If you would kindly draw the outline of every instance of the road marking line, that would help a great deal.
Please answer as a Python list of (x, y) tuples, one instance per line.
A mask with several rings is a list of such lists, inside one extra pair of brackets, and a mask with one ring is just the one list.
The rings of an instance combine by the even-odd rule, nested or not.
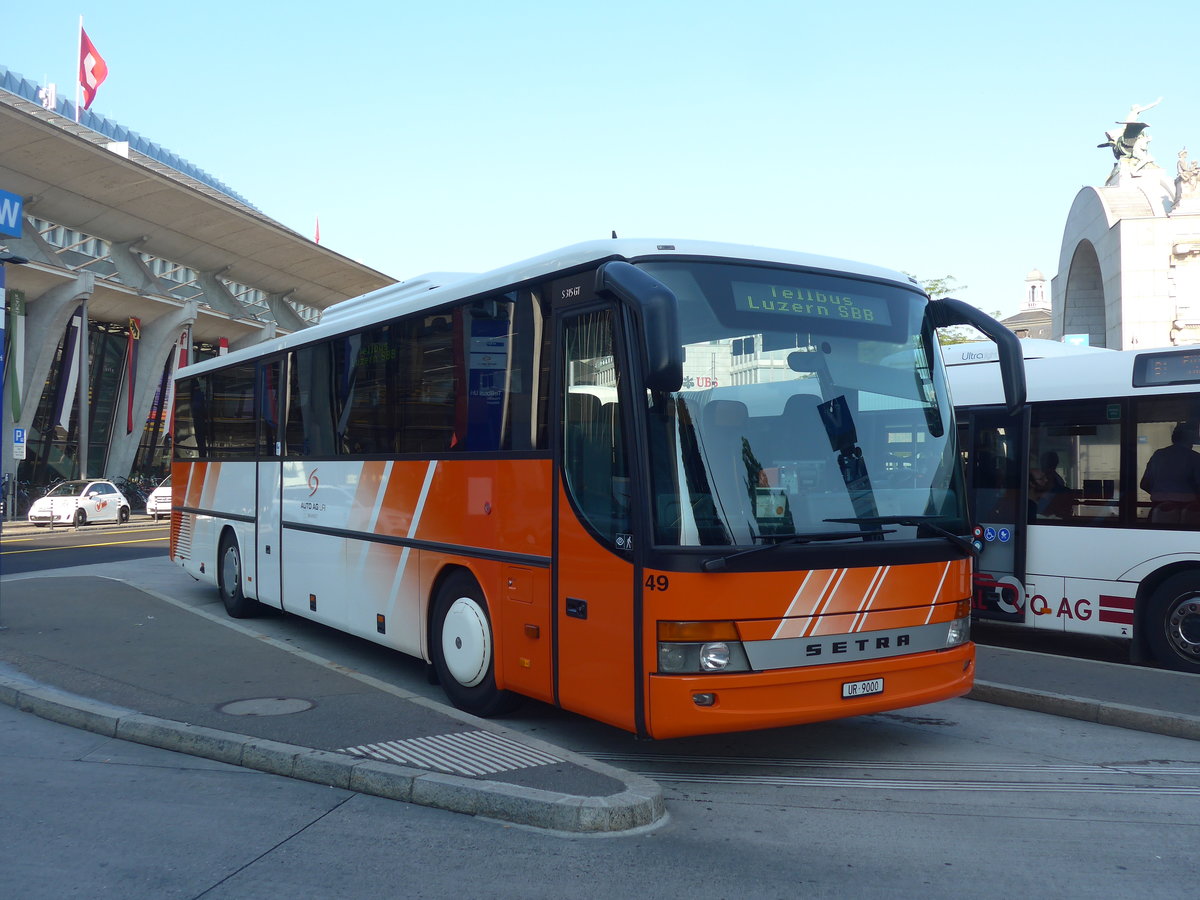
[(0, 555), (12, 555), (26, 553), (69, 550), (86, 548), (115, 546), (125, 544), (161, 543), (166, 537), (88, 544), (67, 545), (59, 547), (49, 547), (0, 551)]

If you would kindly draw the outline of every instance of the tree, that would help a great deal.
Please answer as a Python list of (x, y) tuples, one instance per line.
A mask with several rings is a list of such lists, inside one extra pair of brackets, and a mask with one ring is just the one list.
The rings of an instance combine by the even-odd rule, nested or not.
[[(920, 279), (908, 272), (909, 278), (914, 278), (926, 293), (933, 299), (959, 294), (967, 289), (967, 285), (956, 284), (957, 279), (951, 275), (928, 279)], [(957, 326), (938, 329), (939, 344), (946, 345), (987, 340), (986, 336), (971, 326)], [(999, 310), (990, 313), (995, 319), (1000, 316)]]

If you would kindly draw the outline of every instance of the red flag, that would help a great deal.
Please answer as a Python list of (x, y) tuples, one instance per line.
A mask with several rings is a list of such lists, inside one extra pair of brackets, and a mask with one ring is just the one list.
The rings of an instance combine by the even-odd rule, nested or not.
[(86, 33), (81, 27), (79, 82), (83, 92), (84, 101), (83, 109), (89, 108), (101, 83), (106, 79), (108, 72), (107, 64), (95, 48)]

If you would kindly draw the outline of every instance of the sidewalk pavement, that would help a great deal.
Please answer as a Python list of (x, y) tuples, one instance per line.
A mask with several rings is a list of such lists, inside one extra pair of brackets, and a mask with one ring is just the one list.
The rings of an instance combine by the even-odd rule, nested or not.
[(661, 788), (650, 780), (517, 733), (362, 675), (333, 667), (236, 622), (220, 622), (212, 615), (114, 579), (58, 575), (4, 581), (0, 608), (0, 701), (49, 719), (113, 737), (369, 794), (564, 832), (618, 832), (652, 824), (666, 814)]
[[(110, 578), (52, 575), (54, 603), (45, 602), (51, 588), (42, 576), (5, 581), (0, 602), (0, 701), (53, 720), (109, 736), (374, 795), (564, 832), (617, 832), (652, 825), (666, 814), (662, 791), (655, 782), (471, 716), (365, 675), (329, 664), (243, 625), (179, 603), (172, 598)], [(973, 699), (1200, 741), (1200, 676), (979, 646)]]

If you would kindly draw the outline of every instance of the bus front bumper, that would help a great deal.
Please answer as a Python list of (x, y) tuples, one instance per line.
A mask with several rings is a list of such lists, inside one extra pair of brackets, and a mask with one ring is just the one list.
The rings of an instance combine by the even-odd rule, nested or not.
[[(973, 686), (975, 646), (970, 642), (953, 648), (881, 660), (874, 667), (857, 663), (835, 664), (726, 675), (650, 675), (647, 731), (655, 739), (780, 727), (876, 713), (925, 704), (965, 695)], [(844, 698), (845, 686), (870, 682), (883, 679), (882, 692)]]

